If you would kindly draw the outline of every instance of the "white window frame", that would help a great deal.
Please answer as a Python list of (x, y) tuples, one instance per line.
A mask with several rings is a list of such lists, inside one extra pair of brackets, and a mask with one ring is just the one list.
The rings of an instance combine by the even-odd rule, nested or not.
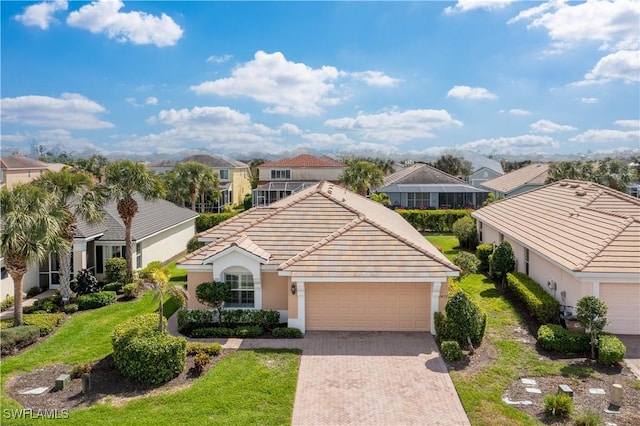
[[(232, 295), (237, 297), (238, 302), (233, 302), (229, 301), (225, 306), (229, 308), (250, 309), (254, 309), (256, 305), (256, 291), (252, 273), (240, 272), (224, 272), (224, 282), (231, 282), (232, 286), (231, 289)], [(251, 304), (242, 302), (243, 293), (251, 294), (253, 302)]]
[(271, 169), (271, 180), (290, 180), (291, 178), (291, 169)]

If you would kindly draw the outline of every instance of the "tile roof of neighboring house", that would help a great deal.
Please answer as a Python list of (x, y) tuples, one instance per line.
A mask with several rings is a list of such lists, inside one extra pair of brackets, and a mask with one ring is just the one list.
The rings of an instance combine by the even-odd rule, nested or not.
[(640, 200), (618, 191), (590, 182), (564, 180), (509, 198), (493, 203), (474, 212), (471, 216), (497, 229), (504, 234), (572, 271), (588, 273), (625, 273), (640, 274)]
[(327, 156), (317, 157), (307, 154), (302, 154), (292, 158), (286, 158), (261, 164), (258, 168), (290, 167), (295, 168), (321, 168), (325, 167), (332, 168), (336, 168), (347, 167), (344, 163), (333, 159)]
[(200, 163), (207, 166), (211, 168), (247, 168), (248, 165), (239, 161), (224, 158), (207, 154), (198, 154), (183, 158), (182, 162), (192, 161)]
[(495, 178), (484, 182), (480, 185), (492, 190), (504, 193), (509, 193), (517, 189), (526, 185), (544, 185), (545, 181), (548, 176), (549, 164), (532, 164)]
[[(197, 217), (198, 213), (186, 208), (180, 207), (166, 200), (147, 201), (136, 193), (134, 198), (138, 204), (138, 211), (133, 220), (132, 225), (132, 241), (139, 241), (150, 236), (189, 220)], [(101, 241), (125, 241), (125, 228), (117, 210), (117, 204), (114, 202), (110, 202), (104, 206), (105, 216), (105, 220), (102, 226), (105, 228)], [(92, 232), (86, 223), (78, 226), (85, 232)]]
[(383, 206), (328, 182), (324, 181), (265, 207), (255, 207), (199, 235), (201, 239), (212, 243), (189, 255), (179, 263), (185, 265), (198, 265), (218, 251), (222, 245), (247, 237), (255, 244), (270, 255), (268, 262), (297, 276), (330, 277), (425, 277), (457, 274), (458, 269), (397, 213)]
[(9, 170), (12, 169), (47, 169), (47, 164), (43, 162), (22, 156), (16, 155), (9, 156), (0, 158), (0, 163), (2, 167)]
[(389, 186), (395, 184), (466, 184), (466, 182), (459, 179), (427, 164), (419, 163), (418, 164), (414, 164), (385, 177), (383, 181), (382, 187)]

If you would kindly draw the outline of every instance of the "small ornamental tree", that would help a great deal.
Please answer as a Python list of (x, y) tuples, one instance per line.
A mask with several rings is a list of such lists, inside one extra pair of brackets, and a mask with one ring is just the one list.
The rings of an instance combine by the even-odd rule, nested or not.
[(461, 269), (459, 278), (461, 279), (466, 276), (477, 272), (480, 262), (474, 254), (462, 251), (453, 258), (453, 263)]
[(452, 230), (453, 234), (457, 237), (461, 246), (467, 248), (474, 248), (477, 243), (477, 233), (475, 220), (469, 216), (464, 216), (456, 221), (452, 226)]
[(594, 296), (585, 296), (577, 302), (576, 311), (576, 316), (579, 323), (589, 331), (591, 347), (591, 356), (594, 360), (596, 358), (595, 351), (597, 344), (599, 335), (603, 330), (607, 323), (607, 319), (606, 316), (609, 309), (603, 301)]
[(515, 270), (515, 256), (511, 245), (507, 240), (503, 240), (494, 251), (490, 258), (490, 271), (495, 277), (500, 278), (503, 286), (504, 285), (507, 274)]
[(83, 269), (77, 273), (76, 277), (71, 281), (70, 286), (72, 291), (78, 296), (85, 294), (95, 293), (101, 290), (102, 287), (95, 276), (87, 269)]
[(170, 272), (168, 268), (163, 266), (160, 261), (152, 261), (144, 269), (139, 272), (142, 280), (142, 285), (153, 292), (154, 298), (158, 300), (158, 313), (159, 317), (158, 322), (158, 332), (164, 332), (164, 318), (163, 307), (165, 294), (178, 301), (180, 307), (184, 306), (186, 302), (186, 294), (181, 286), (168, 286), (170, 276)]
[(452, 332), (452, 337), (461, 344), (469, 344), (470, 351), (473, 355), (474, 348), (473, 343), (480, 344), (484, 335), (486, 324), (486, 314), (470, 298), (464, 291), (459, 291), (452, 296), (448, 301), (445, 308), (446, 316), (446, 320), (449, 324), (447, 328)]
[(200, 284), (196, 289), (196, 297), (199, 302), (216, 309), (218, 316), (218, 321), (221, 325), (222, 315), (222, 311), (224, 308), (225, 303), (229, 301), (231, 297), (231, 283), (212, 281)]

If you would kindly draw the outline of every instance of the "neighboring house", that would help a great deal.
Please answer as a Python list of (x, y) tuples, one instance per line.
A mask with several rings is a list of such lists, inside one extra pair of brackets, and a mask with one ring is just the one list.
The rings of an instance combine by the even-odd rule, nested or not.
[[(134, 252), (134, 269), (144, 268), (149, 262), (157, 260), (165, 263), (186, 251), (186, 244), (195, 234), (195, 220), (199, 214), (189, 209), (178, 206), (165, 200), (147, 201), (136, 194), (134, 197), (138, 204), (138, 211), (133, 220), (132, 227), (132, 245)], [(118, 213), (116, 202), (111, 202), (104, 206), (105, 221), (98, 225), (90, 225), (78, 219), (76, 234), (74, 239), (72, 259), (74, 272), (84, 269), (90, 269), (100, 281), (104, 278), (104, 265), (108, 258), (125, 256), (125, 227)], [(38, 284), (41, 288), (59, 289), (58, 262), (56, 256), (52, 256), (39, 267), (39, 282), (24, 283), (25, 290)]]
[(526, 274), (536, 281), (562, 304), (571, 306), (574, 314), (577, 301), (588, 294), (601, 298), (607, 304), (609, 325), (604, 329), (608, 332), (640, 335), (640, 200), (623, 193), (595, 183), (580, 181), (564, 180), (491, 204), (471, 214), (477, 221), (479, 240), (483, 243), (497, 244), (503, 239), (512, 244), (517, 261), (517, 270)]
[(414, 209), (479, 208), (486, 199), (488, 194), (486, 190), (473, 187), (462, 180), (441, 171), (427, 164), (416, 163), (385, 177), (382, 186), (376, 188), (376, 192), (388, 194), (392, 206)]
[[(248, 165), (239, 161), (227, 159), (220, 157), (207, 154), (199, 154), (187, 157), (181, 160), (183, 162), (191, 161), (200, 163), (208, 167), (218, 175), (220, 183), (220, 197), (218, 203), (205, 209), (207, 211), (214, 211), (221, 212), (226, 205), (234, 206), (241, 205), (245, 196), (251, 194), (250, 170)], [(162, 160), (157, 162), (147, 164), (148, 168), (156, 173), (171, 171), (177, 163), (171, 160)]]
[(447, 299), (447, 278), (459, 275), (459, 270), (418, 232), (394, 211), (329, 182), (324, 181), (265, 207), (255, 207), (199, 235), (199, 239), (209, 244), (180, 260), (178, 267), (187, 269), (188, 309), (207, 308), (198, 302), (194, 291), (199, 284), (214, 280), (232, 283), (232, 297), (227, 308), (278, 310), (289, 326), (304, 330), (354, 330), (429, 331), (434, 334), (433, 314), (443, 309)]
[(342, 173), (346, 168), (345, 164), (326, 156), (318, 157), (307, 154), (302, 154), (295, 157), (264, 163), (258, 167), (259, 173), (259, 184), (253, 191), (253, 206), (265, 206), (318, 183), (324, 180), (337, 183)]
[(487, 181), (480, 185), (489, 190), (498, 197), (508, 197), (522, 193), (543, 186), (548, 176), (549, 164), (532, 164)]
[(488, 181), (499, 177), (504, 174), (488, 167), (482, 167), (467, 177), (467, 182), (471, 185), (477, 188), (486, 189), (481, 185)]
[(37, 178), (48, 169), (47, 163), (25, 157), (18, 155), (13, 155), (0, 158), (0, 187), (5, 185), (9, 189), (19, 183), (27, 183)]

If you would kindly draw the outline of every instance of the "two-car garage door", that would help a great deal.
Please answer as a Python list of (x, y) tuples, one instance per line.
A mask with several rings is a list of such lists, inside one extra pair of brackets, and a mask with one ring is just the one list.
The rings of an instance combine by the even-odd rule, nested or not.
[(360, 282), (348, 283), (313, 283), (305, 283), (306, 330), (379, 331), (430, 331), (430, 283), (364, 283)]

